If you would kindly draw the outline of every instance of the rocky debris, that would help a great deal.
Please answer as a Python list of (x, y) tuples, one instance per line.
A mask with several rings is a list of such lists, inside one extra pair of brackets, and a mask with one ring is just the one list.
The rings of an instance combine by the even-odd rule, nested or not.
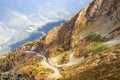
[(23, 73), (19, 72), (14, 72), (8, 71), (6, 72), (5, 72), (1, 74), (2, 76), (2, 80), (10, 80), (8, 79), (13, 80), (28, 80), (24, 77)]

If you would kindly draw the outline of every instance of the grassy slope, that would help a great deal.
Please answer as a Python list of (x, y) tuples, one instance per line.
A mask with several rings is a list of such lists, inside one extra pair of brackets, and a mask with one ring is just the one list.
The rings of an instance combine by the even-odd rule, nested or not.
[[(120, 59), (120, 45), (114, 46), (115, 47), (106, 48), (105, 46), (96, 47), (100, 45), (102, 44), (98, 41), (104, 41), (102, 40), (96, 40), (99, 42), (94, 42), (96, 44), (94, 45), (92, 45), (90, 44), (94, 41), (93, 38), (91, 37), (92, 38), (92, 42), (88, 44), (87, 46), (88, 46), (90, 45), (90, 49), (87, 47), (89, 52), (89, 53), (93, 53), (91, 54), (84, 59), (83, 61), (78, 64), (68, 67), (62, 67), (63, 69), (62, 74), (64, 75), (65, 79), (70, 80), (105, 80), (103, 79), (108, 80), (119, 80), (120, 78), (120, 61), (119, 63)], [(94, 38), (97, 39), (99, 38)], [(90, 38), (88, 39), (90, 40)], [(83, 54), (82, 52), (81, 54)], [(85, 49), (86, 51), (86, 48)], [(97, 44), (97, 46), (96, 45)]]

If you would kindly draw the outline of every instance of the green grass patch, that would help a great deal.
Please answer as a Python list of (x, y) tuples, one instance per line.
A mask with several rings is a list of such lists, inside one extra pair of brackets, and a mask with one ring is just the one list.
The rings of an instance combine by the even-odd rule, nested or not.
[(84, 53), (90, 53), (94, 54), (100, 52), (105, 51), (107, 48), (103, 43), (99, 42), (93, 42), (88, 45), (87, 46), (84, 51)]
[(104, 37), (99, 36), (101, 35), (92, 34), (86, 37), (89, 41), (90, 39), (90, 42), (106, 42), (108, 39)]
[(92, 34), (86, 37), (86, 38), (89, 42), (89, 43), (86, 47), (83, 52), (86, 53), (92, 53), (93, 54), (101, 52), (106, 50), (108, 48), (103, 44), (109, 39), (99, 36), (101, 35)]

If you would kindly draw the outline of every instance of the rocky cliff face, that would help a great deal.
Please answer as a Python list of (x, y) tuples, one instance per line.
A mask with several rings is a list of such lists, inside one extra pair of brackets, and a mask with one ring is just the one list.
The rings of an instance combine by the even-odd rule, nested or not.
[[(119, 4), (120, 6), (119, 0), (112, 1), (112, 0), (95, 0), (91, 3), (77, 14), (72, 18), (59, 26), (52, 30), (46, 35), (45, 40), (45, 44), (50, 45), (51, 48), (54, 45), (52, 44), (57, 44), (59, 46), (61, 45), (63, 49), (67, 50), (71, 48), (72, 47), (74, 48), (76, 43), (74, 42), (76, 42), (80, 39), (83, 39), (89, 35), (92, 34), (100, 35), (101, 37), (109, 39), (109, 40), (117, 38), (118, 40), (119, 34), (120, 17), (119, 12), (120, 14), (120, 9)], [(79, 36), (79, 38), (78, 40), (78, 37), (75, 36)], [(107, 45), (110, 45), (108, 42)], [(56, 47), (55, 45), (54, 47)], [(114, 43), (113, 44), (114, 46)]]
[(101, 80), (105, 79), (110, 80), (119, 80), (120, 78), (120, 67), (119, 69), (120, 63), (119, 65), (120, 57), (120, 0), (94, 0), (93, 2), (88, 5), (73, 17), (64, 23), (50, 31), (47, 35), (40, 39), (32, 42), (29, 42), (23, 45), (18, 49), (6, 55), (1, 57), (0, 70), (2, 73), (8, 71), (18, 72), (22, 72), (26, 77), (33, 76), (34, 76), (36, 80), (46, 80), (45, 76), (49, 76), (49, 74), (53, 74), (51, 70), (45, 68), (42, 63), (42, 59), (39, 55), (45, 56), (45, 57), (50, 65), (57, 66), (54, 68), (57, 68), (60, 72), (62, 77), (61, 77), (57, 80)]
[[(119, 22), (120, 14), (119, 16), (120, 10), (119, 4), (120, 6), (119, 0), (95, 0), (80, 12), (78, 17), (75, 23), (76, 32), (80, 30), (81, 30), (81, 34), (82, 32), (81, 36), (82, 38), (82, 35), (85, 35), (85, 33), (94, 33), (99, 34), (103, 37), (111, 38), (112, 37), (111, 33), (111, 31), (113, 35), (114, 34), (114, 30), (119, 27), (119, 24), (120, 20)], [(113, 37), (115, 37), (114, 35)]]

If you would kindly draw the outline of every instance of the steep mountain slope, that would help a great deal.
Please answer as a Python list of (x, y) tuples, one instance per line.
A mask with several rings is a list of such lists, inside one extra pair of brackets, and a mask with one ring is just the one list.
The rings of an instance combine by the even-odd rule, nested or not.
[[(120, 78), (120, 0), (95, 0), (87, 6), (82, 10), (75, 15), (75, 16), (59, 26), (53, 29), (46, 35), (40, 39), (32, 42), (29, 42), (21, 46), (17, 49), (16, 50), (5, 55), (0, 56), (0, 64), (1, 78), (12, 78), (10, 79), (24, 78), (27, 80), (31, 79), (40, 80), (55, 80), (53, 79), (60, 80), (119, 80)], [(12, 71), (13, 75), (11, 76), (9, 75)], [(20, 76), (19, 77), (18, 73), (22, 72)], [(18, 76), (14, 76), (16, 72)]]
[[(0, 42), (0, 54), (3, 54), (12, 51), (17, 48), (21, 45), (29, 41), (32, 41), (38, 39), (45, 34), (48, 33), (48, 30), (53, 28), (55, 25), (59, 25), (64, 22), (63, 21), (72, 16), (80, 9), (81, 9), (87, 4), (93, 0), (86, 0), (78, 3), (79, 0), (64, 0), (66, 1), (58, 0), (60, 1), (52, 0), (44, 0), (46, 1), (40, 0), (30, 1), (18, 0), (14, 0), (10, 1), (8, 0), (4, 1), (0, 0)], [(73, 5), (76, 4), (75, 6), (70, 6)], [(46, 28), (46, 26), (50, 26)], [(15, 3), (17, 4), (12, 4)], [(50, 27), (51, 26), (53, 27)], [(47, 30), (44, 30), (45, 29)]]

